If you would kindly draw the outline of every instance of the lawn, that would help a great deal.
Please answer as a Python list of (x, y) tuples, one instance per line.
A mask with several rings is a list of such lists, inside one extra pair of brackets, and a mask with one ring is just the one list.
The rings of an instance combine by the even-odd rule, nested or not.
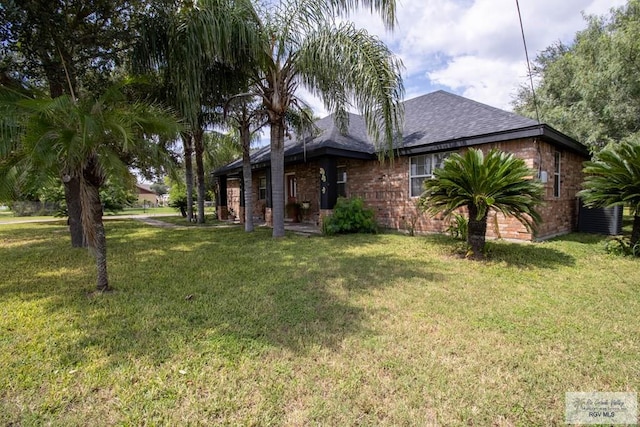
[(288, 236), (274, 241), (266, 228), (247, 235), (240, 228), (205, 227), (155, 228), (130, 220), (107, 221), (111, 284), (118, 290), (106, 295), (93, 295), (94, 267), (88, 251), (71, 248), (64, 223), (0, 225), (0, 425), (332, 425), (556, 425), (564, 423), (565, 391), (640, 391), (640, 271), (638, 260), (605, 254), (601, 237), (576, 234), (540, 244), (492, 243), (489, 262), (466, 261), (452, 254), (457, 243), (444, 236), (413, 237), (392, 234), (325, 237)]

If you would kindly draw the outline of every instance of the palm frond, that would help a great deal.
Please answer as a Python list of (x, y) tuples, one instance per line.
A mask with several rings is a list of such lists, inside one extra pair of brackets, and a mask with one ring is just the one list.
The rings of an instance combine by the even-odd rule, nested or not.
[(369, 34), (365, 30), (357, 29), (350, 23), (343, 23), (338, 26), (326, 25), (308, 35), (296, 56), (296, 68), (304, 85), (323, 100), (328, 110), (336, 112), (342, 127), (346, 127), (346, 112), (351, 104), (355, 105), (364, 117), (368, 131), (380, 152), (391, 151), (401, 132), (403, 113), (401, 103), (404, 93), (401, 75), (402, 63), (379, 39)]
[(486, 217), (488, 212), (492, 210), (515, 218), (531, 231), (542, 220), (536, 208), (543, 201), (543, 188), (540, 182), (531, 178), (535, 173), (528, 168), (523, 160), (516, 157), (511, 153), (492, 150), (485, 155), (481, 150), (471, 148), (463, 154), (454, 153), (446, 159), (442, 168), (434, 170), (434, 178), (426, 180), (424, 184), (425, 191), (420, 202), (423, 209), (431, 215), (443, 213), (446, 217), (459, 208), (473, 206), (479, 220)]
[(587, 176), (583, 185), (584, 189), (578, 193), (588, 207), (607, 207), (619, 205), (629, 206), (634, 214), (640, 213), (640, 141), (636, 139), (631, 139), (618, 144), (613, 144), (600, 151), (592, 161), (586, 162), (583, 171)]

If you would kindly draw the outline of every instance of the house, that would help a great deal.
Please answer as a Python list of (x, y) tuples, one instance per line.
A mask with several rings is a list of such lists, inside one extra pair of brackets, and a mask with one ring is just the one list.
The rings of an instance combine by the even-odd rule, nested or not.
[[(303, 213), (303, 220), (319, 222), (332, 211), (338, 196), (361, 197), (375, 212), (378, 223), (383, 227), (400, 230), (413, 226), (419, 232), (443, 232), (448, 227), (447, 218), (430, 218), (417, 212), (415, 203), (422, 190), (422, 182), (431, 177), (434, 169), (441, 164), (448, 154), (474, 147), (487, 151), (494, 148), (513, 153), (526, 161), (527, 165), (538, 172), (546, 190), (545, 203), (540, 209), (543, 222), (533, 236), (516, 220), (498, 215), (489, 218), (487, 236), (524, 240), (543, 239), (567, 233), (575, 229), (578, 208), (576, 195), (583, 180), (582, 163), (590, 157), (585, 146), (545, 124), (444, 91), (438, 91), (404, 102), (404, 123), (402, 140), (395, 150), (394, 161), (379, 162), (375, 147), (368, 137), (362, 116), (351, 114), (347, 134), (340, 134), (331, 115), (316, 122), (322, 133), (308, 141), (290, 140), (285, 143), (285, 200), (289, 202), (308, 202), (309, 207)], [(241, 172), (241, 159), (215, 171), (219, 187), (217, 204), (220, 218), (225, 220), (231, 212), (239, 218), (243, 217), (243, 202)], [(254, 217), (270, 222), (271, 206), (270, 193), (270, 149), (266, 146), (252, 154)]]
[(143, 184), (136, 184), (136, 191), (138, 198), (136, 203), (138, 206), (153, 207), (157, 206), (158, 202), (158, 197), (156, 193), (151, 189), (149, 185)]

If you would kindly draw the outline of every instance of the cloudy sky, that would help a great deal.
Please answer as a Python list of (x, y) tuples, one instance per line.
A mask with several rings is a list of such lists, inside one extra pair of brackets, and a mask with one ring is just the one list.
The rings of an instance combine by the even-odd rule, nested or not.
[[(449, 91), (500, 108), (511, 110), (510, 103), (519, 85), (526, 82), (527, 68), (515, 0), (398, 0), (398, 25), (393, 32), (387, 32), (378, 18), (365, 12), (350, 17), (359, 26), (380, 37), (403, 61), (405, 68), (403, 75), (407, 99), (440, 89)], [(577, 31), (586, 28), (582, 13), (600, 15), (608, 14), (610, 8), (624, 5), (626, 0), (519, 0), (530, 59), (534, 59), (537, 53), (558, 40), (569, 43)], [(327, 115), (321, 103), (306, 95), (302, 95), (320, 117)]]

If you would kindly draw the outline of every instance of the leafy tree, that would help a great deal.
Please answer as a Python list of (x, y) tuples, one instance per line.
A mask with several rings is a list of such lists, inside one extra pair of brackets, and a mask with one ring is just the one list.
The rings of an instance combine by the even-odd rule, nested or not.
[[(241, 154), (241, 149), (238, 140), (238, 135), (236, 132), (226, 133), (214, 132), (205, 132), (204, 139), (204, 168), (207, 170), (214, 170), (219, 168), (238, 158)], [(211, 194), (212, 200), (216, 200), (217, 194), (217, 190), (214, 178), (209, 174), (208, 187), (212, 189)]]
[[(251, 162), (250, 158), (251, 152), (251, 144), (257, 134), (267, 123), (266, 112), (261, 103), (256, 102), (251, 95), (244, 94), (230, 98), (225, 107), (225, 116), (227, 124), (238, 134), (240, 147), (242, 154), (242, 169), (244, 192), (245, 220), (245, 231), (250, 232), (254, 231), (253, 216), (253, 184)], [(297, 110), (290, 110), (285, 117), (285, 122), (288, 128), (292, 128), (297, 135), (315, 134), (318, 130), (314, 123), (312, 111), (308, 108)]]
[[(568, 46), (558, 43), (548, 48), (537, 57), (534, 72), (540, 79), (536, 92), (540, 119), (581, 141), (585, 142), (595, 151), (612, 142), (618, 142), (640, 131), (640, 80), (636, 77), (640, 66), (640, 0), (630, 0), (625, 6), (612, 10), (608, 17), (587, 16), (587, 28), (577, 33), (572, 44)], [(522, 86), (514, 102), (516, 112), (535, 118), (535, 109), (531, 90)]]
[(150, 185), (150, 189), (155, 192), (158, 196), (162, 196), (168, 193), (169, 187), (163, 182), (159, 181)]
[(0, 89), (0, 107), (5, 115), (2, 124), (13, 123), (15, 126), (3, 126), (0, 142), (0, 183), (6, 184), (0, 190), (11, 186), (15, 178), (25, 174), (32, 177), (35, 182), (46, 182), (61, 175), (64, 182), (74, 179), (78, 182), (82, 214), (82, 226), (87, 243), (95, 255), (97, 270), (97, 290), (110, 290), (107, 273), (106, 240), (102, 217), (102, 205), (99, 191), (104, 185), (107, 179), (120, 177), (124, 180), (130, 177), (128, 166), (119, 156), (120, 152), (133, 152), (139, 147), (144, 147), (142, 151), (157, 150), (156, 160), (169, 163), (170, 159), (152, 135), (163, 134), (176, 134), (178, 127), (174, 119), (165, 111), (144, 103), (131, 103), (124, 97), (120, 86), (113, 86), (98, 98), (76, 99), (65, 94), (54, 99), (20, 97), (12, 102), (7, 102), (6, 89)]
[(183, 218), (187, 218), (187, 206), (188, 202), (187, 195), (187, 188), (184, 179), (176, 180), (170, 178), (168, 179), (169, 185), (169, 206), (179, 210)]
[(232, 97), (225, 105), (225, 116), (227, 124), (232, 128), (239, 138), (239, 145), (242, 155), (242, 170), (244, 194), (245, 221), (244, 222), (245, 231), (250, 232), (254, 231), (253, 217), (253, 183), (251, 163), (250, 159), (251, 151), (251, 143), (255, 136), (266, 123), (266, 117), (262, 105), (253, 100), (251, 96), (241, 95)]
[(583, 171), (587, 176), (583, 185), (584, 189), (578, 194), (584, 201), (587, 206), (594, 207), (628, 206), (634, 218), (631, 237), (631, 243), (632, 247), (640, 242), (640, 139), (636, 138), (625, 141), (617, 145), (611, 144), (596, 154), (593, 160), (585, 163)]
[[(41, 88), (46, 87), (50, 97), (55, 98), (65, 94), (72, 97), (85, 97), (87, 92), (101, 93), (109, 84), (116, 70), (123, 62), (127, 52), (136, 36), (135, 23), (141, 16), (163, 10), (173, 0), (7, 0), (0, 4), (0, 79), (4, 85), (9, 80), (30, 83)], [(80, 194), (80, 185), (78, 177), (73, 176), (64, 180), (66, 201), (68, 205), (72, 247), (83, 246), (85, 240), (82, 234)]]
[(273, 237), (284, 237), (284, 139), (287, 127), (286, 118), (290, 111), (306, 107), (296, 96), (297, 87), (303, 86), (322, 99), (327, 109), (335, 112), (336, 121), (345, 130), (348, 118), (347, 109), (352, 105), (356, 106), (364, 117), (369, 133), (377, 144), (392, 147), (394, 139), (400, 132), (401, 110), (400, 102), (403, 92), (400, 70), (401, 64), (380, 40), (346, 22), (338, 22), (334, 17), (362, 5), (380, 13), (387, 26), (391, 27), (395, 19), (395, 0), (367, 0), (355, 1), (333, 0), (282, 0), (268, 7), (258, 16), (262, 39), (261, 50), (251, 77), (250, 91), (262, 101), (268, 117), (270, 132), (273, 215)]
[(446, 216), (461, 208), (466, 208), (468, 215), (467, 241), (474, 257), (481, 258), (485, 244), (488, 213), (492, 210), (515, 218), (531, 231), (542, 220), (535, 207), (543, 201), (543, 188), (540, 182), (530, 179), (536, 174), (527, 167), (524, 161), (511, 154), (494, 149), (484, 155), (482, 151), (471, 148), (462, 155), (455, 153), (446, 159), (442, 168), (434, 170), (434, 178), (426, 180), (424, 184), (425, 191), (420, 202), (423, 209), (431, 215), (442, 213)]
[[(122, 211), (124, 208), (133, 206), (137, 200), (137, 195), (130, 186), (131, 182), (127, 183), (123, 183), (107, 179), (99, 192), (100, 198), (104, 211), (115, 213)], [(41, 202), (52, 203), (58, 208), (55, 216), (64, 217), (68, 215), (64, 193), (64, 187), (58, 180), (54, 180), (49, 184), (39, 189), (38, 194), (38, 198)]]

